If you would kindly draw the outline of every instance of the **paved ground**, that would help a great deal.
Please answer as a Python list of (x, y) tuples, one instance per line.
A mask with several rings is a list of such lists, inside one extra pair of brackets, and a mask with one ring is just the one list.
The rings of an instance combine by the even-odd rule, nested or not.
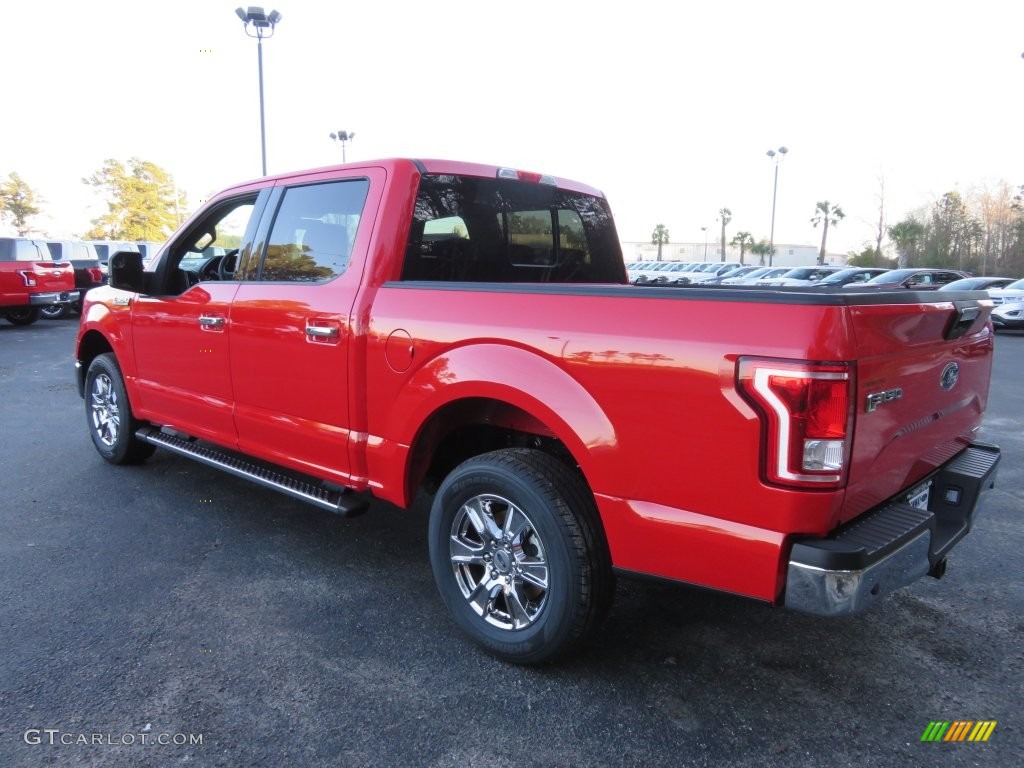
[[(775, 610), (742, 600), (659, 583), (620, 581), (615, 607), (596, 645), (585, 655), (556, 667), (524, 670), (494, 661), (464, 641), (446, 615), (429, 575), (423, 509), (408, 514), (382, 504), (355, 520), (342, 520), (161, 451), (142, 468), (116, 468), (101, 462), (86, 435), (82, 403), (72, 385), (71, 355), (76, 321), (0, 327), (0, 638), (0, 766), (302, 766), (323, 764), (365, 766), (813, 766), (1024, 765), (1024, 592), (1021, 575), (1024, 558), (1024, 434), (1024, 336), (1000, 335), (986, 437), (1005, 449), (1000, 481), (973, 533), (954, 550), (945, 580), (923, 580), (862, 617), (825, 621)], [(988, 743), (920, 743), (926, 724), (938, 720), (998, 720)], [(201, 737), (201, 744), (152, 744)]]

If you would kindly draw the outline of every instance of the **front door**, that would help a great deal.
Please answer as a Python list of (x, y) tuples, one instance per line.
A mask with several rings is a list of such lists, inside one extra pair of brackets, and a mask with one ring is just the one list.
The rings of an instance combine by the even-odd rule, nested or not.
[(231, 304), (239, 285), (228, 270), (238, 249), (245, 245), (246, 233), (255, 230), (257, 197), (255, 191), (214, 206), (170, 244), (157, 268), (153, 294), (134, 297), (132, 316), (132, 343), (138, 376), (139, 410), (149, 420), (231, 448), (238, 442), (233, 419), (233, 396), (229, 352), (231, 336)]

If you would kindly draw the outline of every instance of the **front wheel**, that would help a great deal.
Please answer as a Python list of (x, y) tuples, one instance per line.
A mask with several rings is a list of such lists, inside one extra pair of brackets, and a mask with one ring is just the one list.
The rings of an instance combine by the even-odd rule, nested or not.
[(133, 416), (121, 372), (113, 354), (105, 353), (96, 357), (89, 366), (85, 382), (85, 405), (90, 435), (97, 450), (104, 459), (113, 464), (127, 464), (141, 462), (153, 454), (155, 446), (138, 439), (134, 434), (142, 424)]
[(40, 307), (19, 307), (12, 309), (7, 309), (5, 315), (8, 321), (17, 326), (26, 326), (36, 322), (40, 316)]
[(562, 462), (540, 451), (512, 449), (485, 454), (468, 460), (452, 471), (439, 488), (431, 510), (429, 540), (431, 564), (439, 592), (460, 628), (485, 649), (499, 657), (515, 663), (532, 664), (551, 660), (577, 647), (597, 628), (610, 602), (613, 586), (609, 555), (592, 496), (582, 479)]

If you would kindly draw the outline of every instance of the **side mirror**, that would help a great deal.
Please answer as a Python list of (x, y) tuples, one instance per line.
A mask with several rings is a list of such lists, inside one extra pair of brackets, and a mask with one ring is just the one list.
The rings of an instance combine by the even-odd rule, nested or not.
[(133, 251), (119, 251), (110, 257), (108, 264), (109, 272), (109, 283), (113, 288), (139, 293), (144, 292), (144, 279), (142, 257), (140, 253)]

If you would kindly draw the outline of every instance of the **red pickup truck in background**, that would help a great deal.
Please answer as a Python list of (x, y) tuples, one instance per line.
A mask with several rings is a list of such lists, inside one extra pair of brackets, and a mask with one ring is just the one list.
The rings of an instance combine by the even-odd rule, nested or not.
[(421, 488), (434, 493), (429, 526), (430, 559), (440, 593), (459, 627), (493, 654), (532, 664), (568, 652), (594, 631), (610, 603), (616, 571), (693, 583), (824, 616), (853, 613), (924, 575), (942, 576), (950, 549), (969, 531), (981, 492), (993, 486), (1000, 450), (977, 440), (988, 394), (994, 342), (987, 294), (817, 292), (813, 289), (639, 288), (629, 286), (609, 205), (597, 190), (567, 180), (491, 166), (432, 160), (386, 160), (264, 178), (223, 191), (188, 220), (144, 271), (139, 254), (119, 253), (110, 260), (111, 285), (88, 293), (81, 320), (75, 361), (90, 434), (99, 453), (112, 464), (143, 461), (159, 446), (344, 515), (365, 510), (369, 494), (407, 508)]
[(28, 325), (37, 321), (43, 308), (70, 303), (75, 283), (75, 276), (72, 264), (67, 261), (54, 261), (45, 242), (28, 238), (5, 238), (0, 238), (0, 314), (14, 325)]

